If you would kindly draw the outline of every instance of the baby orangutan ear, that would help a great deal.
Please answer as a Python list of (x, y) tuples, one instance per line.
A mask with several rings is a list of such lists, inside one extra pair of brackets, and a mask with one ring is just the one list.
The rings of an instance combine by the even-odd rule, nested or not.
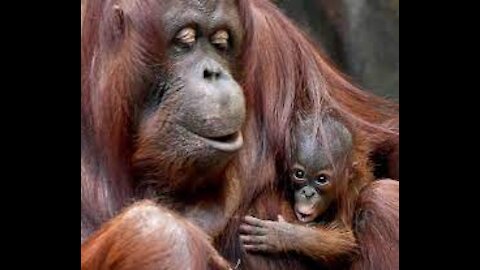
[(354, 174), (358, 166), (358, 161), (354, 161), (349, 169), (348, 167), (347, 170), (347, 176), (349, 180), (353, 178), (354, 176)]

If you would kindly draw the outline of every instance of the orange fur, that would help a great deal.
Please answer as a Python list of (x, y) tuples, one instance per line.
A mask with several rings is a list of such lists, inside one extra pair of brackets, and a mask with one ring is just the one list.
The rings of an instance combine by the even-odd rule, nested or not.
[[(136, 193), (140, 184), (134, 179), (131, 164), (133, 145), (130, 133), (135, 124), (135, 109), (145, 93), (134, 90), (143, 88), (145, 78), (151, 76), (144, 67), (162, 61), (164, 51), (161, 38), (155, 35), (154, 18), (160, 18), (156, 12), (163, 1), (110, 1), (90, 0), (82, 2), (81, 44), (82, 86), (81, 153), (82, 165), (82, 269), (93, 269), (114, 266), (123, 269), (149, 269), (156, 263), (168, 269), (184, 269), (189, 265), (196, 269), (208, 267), (209, 257), (216, 258), (207, 236), (183, 216), (175, 216), (171, 208), (135, 205), (139, 211), (124, 207), (144, 198)], [(211, 201), (199, 201), (210, 206), (204, 208), (210, 219), (221, 221), (213, 235), (221, 234), (215, 240), (216, 247), (233, 263), (241, 260), (240, 269), (308, 269), (309, 262), (298, 255), (278, 256), (245, 255), (237, 242), (239, 217), (251, 213), (266, 219), (274, 219), (281, 213), (289, 222), (294, 220), (284, 189), (285, 183), (279, 181), (291, 139), (289, 134), (295, 113), (308, 109), (320, 113), (327, 107), (332, 108), (362, 134), (368, 153), (375, 154), (382, 148), (382, 155), (389, 156), (395, 166), (395, 152), (390, 151), (398, 146), (398, 106), (360, 90), (341, 75), (311, 41), (268, 0), (236, 0), (246, 34), (240, 66), (246, 67), (242, 75), (242, 83), (248, 104), (248, 115), (244, 130), (244, 147), (227, 171), (233, 173), (219, 176), (220, 183), (238, 180), (234, 190), (225, 185), (219, 193), (208, 194)], [(126, 4), (141, 34), (127, 28), (124, 34), (114, 27), (116, 16), (113, 6), (119, 3)], [(387, 260), (381, 256), (387, 256), (370, 247), (383, 244), (375, 237), (356, 232), (364, 256), (374, 263)], [(389, 216), (381, 206), (383, 198), (367, 193), (360, 197), (373, 200), (372, 206), (380, 214)], [(128, 218), (130, 212), (142, 216), (153, 213), (152, 221), (161, 216), (163, 221), (149, 228), (140, 217)], [(127, 35), (127, 44), (118, 41), (121, 34)], [(168, 235), (168, 230), (179, 227), (178, 234)], [(219, 206), (220, 210), (210, 213), (211, 205)], [(144, 234), (146, 228), (158, 232)], [(179, 239), (189, 239), (190, 247)], [(394, 217), (384, 220), (392, 223)]]

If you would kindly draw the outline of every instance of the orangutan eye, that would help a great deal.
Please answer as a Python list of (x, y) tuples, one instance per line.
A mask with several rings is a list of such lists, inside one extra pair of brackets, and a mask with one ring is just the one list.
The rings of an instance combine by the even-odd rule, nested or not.
[(224, 50), (228, 49), (229, 43), (229, 33), (225, 30), (218, 30), (211, 38), (211, 43), (216, 47), (219, 49)]
[(320, 174), (320, 176), (319, 174), (315, 180), (315, 183), (318, 185), (325, 185), (329, 183), (329, 176), (328, 176), (325, 174)]
[(304, 171), (299, 169), (295, 169), (293, 173), (294, 177), (297, 179), (303, 179), (305, 177), (305, 173)]
[(175, 41), (181, 45), (191, 47), (196, 41), (196, 30), (190, 27), (186, 27), (179, 31), (177, 35), (175, 37)]

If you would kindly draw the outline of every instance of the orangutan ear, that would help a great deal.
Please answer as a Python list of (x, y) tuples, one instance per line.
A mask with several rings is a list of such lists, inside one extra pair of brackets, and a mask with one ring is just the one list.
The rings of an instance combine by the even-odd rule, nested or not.
[(123, 37), (123, 36), (125, 32), (125, 18), (123, 9), (121, 8), (119, 4), (115, 4), (113, 7), (113, 24), (115, 36), (119, 37)]

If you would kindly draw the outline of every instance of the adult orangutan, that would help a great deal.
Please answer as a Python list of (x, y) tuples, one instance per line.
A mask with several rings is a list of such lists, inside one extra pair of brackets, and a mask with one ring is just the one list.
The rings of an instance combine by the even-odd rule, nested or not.
[[(285, 157), (282, 149), (289, 146), (288, 128), (294, 111), (308, 107), (318, 111), (326, 104), (332, 106), (372, 138), (369, 144), (374, 155), (381, 146), (386, 154), (397, 137), (387, 124), (396, 123), (396, 106), (359, 91), (345, 80), (330, 66), (305, 37), (267, 0), (212, 0), (198, 1), (150, 0), (112, 1), (88, 0), (83, 3), (82, 18), (82, 113), (81, 125), (82, 215), (82, 269), (189, 269), (228, 268), (228, 263), (217, 253), (216, 248), (234, 264), (240, 259), (242, 269), (300, 269), (308, 266), (308, 260), (300, 256), (260, 256), (244, 253), (238, 240), (239, 218), (249, 212), (263, 219), (281, 214), (291, 221), (295, 217), (281, 206), (287, 202), (276, 174)], [(377, 240), (368, 233), (357, 238), (367, 240), (365, 248)], [(372, 206), (381, 202), (382, 192), (373, 199)], [(245, 101), (237, 81), (241, 81), (246, 95)], [(362, 261), (372, 261), (372, 256)]]
[(238, 186), (227, 174), (227, 165), (243, 143), (241, 128), (245, 118), (245, 102), (241, 87), (236, 80), (241, 67), (237, 60), (242, 48), (243, 29), (235, 0), (209, 1), (144, 0), (132, 1), (109, 1), (87, 0), (82, 7), (82, 54), (81, 167), (81, 203), (82, 269), (186, 269), (229, 268), (228, 263), (219, 256), (210, 239), (222, 231), (238, 200)]

